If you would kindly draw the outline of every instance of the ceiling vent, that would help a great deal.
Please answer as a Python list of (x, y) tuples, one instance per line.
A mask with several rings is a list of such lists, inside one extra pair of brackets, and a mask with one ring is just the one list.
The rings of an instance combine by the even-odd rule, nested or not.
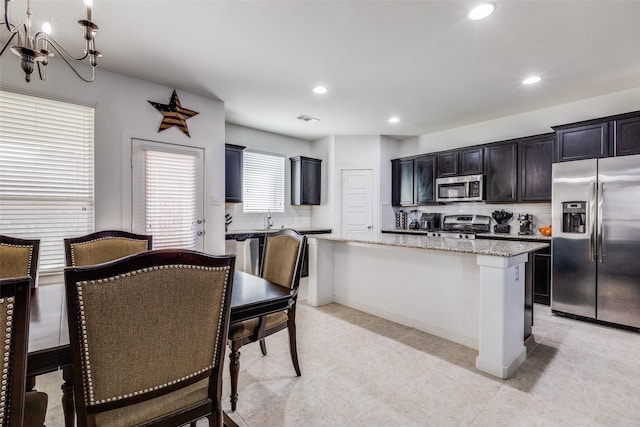
[(302, 114), (297, 117), (298, 120), (306, 121), (304, 122), (314, 123), (319, 121), (319, 119), (315, 118)]

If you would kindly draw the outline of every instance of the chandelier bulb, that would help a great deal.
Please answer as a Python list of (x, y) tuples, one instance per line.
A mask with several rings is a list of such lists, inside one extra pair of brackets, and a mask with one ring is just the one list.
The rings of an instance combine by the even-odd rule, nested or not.
[(42, 31), (48, 35), (50, 35), (52, 30), (51, 24), (47, 21), (43, 23), (42, 27)]

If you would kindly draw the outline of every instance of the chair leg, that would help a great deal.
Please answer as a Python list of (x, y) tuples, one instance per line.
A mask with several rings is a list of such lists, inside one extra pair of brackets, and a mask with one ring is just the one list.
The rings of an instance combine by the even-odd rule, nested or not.
[(236, 410), (236, 405), (238, 398), (238, 384), (240, 352), (239, 351), (240, 345), (233, 341), (231, 345), (231, 350), (229, 354), (230, 362), (229, 367), (231, 383), (231, 392), (230, 396), (231, 410), (234, 411)]
[(290, 351), (291, 356), (292, 360), (297, 376), (301, 376), (301, 373), (298, 360), (296, 338), (295, 310), (290, 310), (289, 314), (288, 327)]
[(259, 341), (262, 354), (265, 356), (267, 355), (266, 343), (264, 338)]

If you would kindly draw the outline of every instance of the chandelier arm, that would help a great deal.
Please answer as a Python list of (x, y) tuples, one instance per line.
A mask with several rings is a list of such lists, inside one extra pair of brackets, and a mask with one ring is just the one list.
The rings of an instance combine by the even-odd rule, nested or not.
[[(64, 57), (65, 55), (70, 58), (74, 60), (81, 61), (87, 58), (89, 54), (88, 49), (85, 49), (84, 55), (80, 57), (76, 57), (63, 47), (62, 44), (50, 35), (45, 39), (50, 42), (51, 46), (57, 51), (60, 56)], [(37, 33), (41, 34), (42, 32)]]
[(17, 33), (13, 32), (11, 36), (7, 41), (0, 51), (0, 56), (1, 56), (9, 45), (10, 43), (16, 35)]
[[(92, 75), (91, 79), (88, 79), (82, 76), (73, 66), (65, 56), (58, 48), (55, 44), (51, 43), (51, 47), (53, 47), (60, 56), (66, 63), (74, 72), (80, 79), (88, 83), (93, 82), (95, 79), (95, 67), (91, 66), (92, 71)], [(41, 74), (40, 68), (40, 64), (38, 62), (39, 73)], [(62, 48), (62, 50), (66, 52), (66, 50)], [(86, 54), (83, 58), (83, 59), (86, 58)]]

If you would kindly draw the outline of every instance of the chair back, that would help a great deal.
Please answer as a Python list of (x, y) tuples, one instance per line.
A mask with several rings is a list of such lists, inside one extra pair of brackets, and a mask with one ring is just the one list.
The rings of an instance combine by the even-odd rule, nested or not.
[(297, 289), (300, 281), (301, 270), (306, 244), (306, 237), (290, 229), (285, 229), (280, 231), (267, 234), (263, 258), (261, 276), (265, 279), (280, 285), (293, 289)]
[(104, 422), (116, 420), (118, 425), (136, 425), (175, 414), (182, 414), (168, 424), (179, 425), (191, 421), (194, 414), (184, 409), (199, 406), (208, 409), (198, 417), (213, 413), (221, 419), (222, 371), (228, 328), (235, 256), (212, 256), (183, 249), (165, 249), (145, 252), (99, 265), (66, 268), (65, 279), (75, 402), (79, 425), (100, 425)]
[(65, 251), (65, 261), (67, 267), (99, 264), (142, 252), (152, 250), (152, 235), (141, 235), (119, 230), (106, 230), (75, 238), (70, 238), (64, 239)]
[(0, 324), (4, 338), (4, 344), (0, 349), (3, 378), (2, 383), (2, 390), (0, 394), (0, 427), (22, 427), (26, 384), (26, 367), (28, 344), (29, 302), (31, 277), (18, 277), (20, 278), (4, 279), (0, 280)]
[(34, 287), (37, 280), (40, 240), (23, 239), (0, 235), (0, 279), (19, 277), (30, 276), (31, 280), (31, 286)]

